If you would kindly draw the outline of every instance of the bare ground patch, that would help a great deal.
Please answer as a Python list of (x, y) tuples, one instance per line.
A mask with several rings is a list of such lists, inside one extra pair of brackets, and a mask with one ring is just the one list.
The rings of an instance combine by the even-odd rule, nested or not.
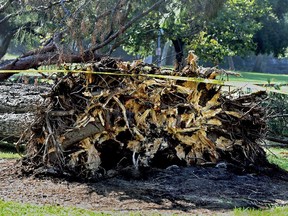
[(106, 179), (96, 182), (78, 182), (59, 178), (27, 176), (19, 175), (18, 169), (15, 160), (1, 160), (0, 162), (0, 198), (4, 200), (11, 200), (25, 203), (44, 204), (79, 207), (93, 210), (110, 211), (131, 211), (173, 213), (195, 213), (200, 212), (203, 214), (226, 213), (232, 210), (236, 207), (243, 207), (264, 208), (276, 205), (284, 205), (288, 204), (288, 181), (277, 176), (271, 177), (260, 175), (247, 174), (245, 175), (238, 175), (225, 168), (202, 168), (198, 167), (180, 168), (174, 167), (164, 170), (158, 170), (148, 173), (145, 179), (128, 179), (126, 174), (115, 177)]

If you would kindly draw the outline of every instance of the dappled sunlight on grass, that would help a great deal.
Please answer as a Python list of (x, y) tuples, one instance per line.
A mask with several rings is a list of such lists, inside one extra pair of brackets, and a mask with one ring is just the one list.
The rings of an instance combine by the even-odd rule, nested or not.
[(14, 59), (18, 57), (18, 55), (17, 55), (6, 53), (3, 58), (3, 60), (5, 60)]
[[(229, 81), (236, 81), (251, 82), (255, 84), (269, 84), (267, 83), (275, 84), (273, 83), (280, 84), (288, 84), (288, 75), (282, 74), (271, 74), (265, 73), (247, 72), (236, 72), (241, 74), (241, 76), (239, 77), (233, 76), (229, 76)], [(225, 76), (221, 77), (219, 77), (219, 79), (221, 78), (226, 81), (227, 77)]]
[(288, 170), (288, 149), (286, 148), (270, 148), (266, 150), (267, 152), (268, 160), (272, 163), (276, 164), (281, 168), (286, 170), (287, 172)]

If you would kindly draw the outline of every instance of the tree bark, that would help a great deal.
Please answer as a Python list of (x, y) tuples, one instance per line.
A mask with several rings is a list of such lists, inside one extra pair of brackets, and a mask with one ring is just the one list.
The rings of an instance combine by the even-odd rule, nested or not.
[(175, 51), (176, 54), (175, 59), (175, 70), (181, 71), (180, 70), (183, 68), (184, 64), (184, 43), (182, 39), (181, 38), (177, 38), (179, 39), (173, 40), (172, 41)]
[[(85, 55), (61, 54), (57, 54), (54, 52), (50, 52), (41, 54), (40, 50), (39, 53), (30, 55), (25, 55), (7, 64), (0, 66), (0, 70), (24, 70), (32, 68), (37, 68), (42, 65), (49, 64), (56, 64), (59, 62), (64, 62), (75, 63), (86, 62), (91, 60), (95, 60), (99, 58), (92, 53), (88, 53)], [(14, 74), (15, 73), (0, 73), (0, 81), (6, 80), (8, 78)]]
[(80, 141), (97, 133), (99, 133), (105, 130), (105, 129), (101, 124), (100, 122), (95, 122), (97, 123), (90, 123), (84, 127), (82, 128), (78, 128), (71, 131), (64, 135), (65, 138), (62, 144), (63, 149), (65, 150), (74, 144)]
[(253, 69), (254, 72), (263, 72), (263, 60), (264, 56), (261, 54), (260, 54), (256, 56), (256, 59)]
[(33, 120), (34, 117), (33, 112), (35, 112), (39, 103), (43, 100), (40, 94), (48, 91), (49, 87), (18, 84), (9, 85), (4, 83), (0, 83), (0, 136), (0, 140), (13, 141), (11, 142), (18, 140), (22, 133), (29, 125)]
[(18, 140), (23, 132), (28, 128), (30, 123), (33, 121), (34, 115), (31, 113), (21, 113), (19, 114), (8, 113), (4, 114), (0, 114), (0, 139), (1, 141), (14, 142)]
[(228, 58), (229, 70), (235, 71), (235, 67), (234, 62), (232, 56), (228, 56)]
[(0, 58), (1, 60), (6, 53), (10, 43), (13, 37), (13, 34), (6, 34), (5, 36), (1, 35), (3, 36), (0, 36)]
[(167, 58), (170, 45), (170, 41), (167, 41), (164, 46), (162, 55), (161, 60), (161, 66), (163, 66), (167, 65)]
[(267, 139), (267, 140), (279, 143), (284, 144), (287, 146), (288, 144), (288, 140), (287, 139), (274, 137), (269, 136), (265, 138)]

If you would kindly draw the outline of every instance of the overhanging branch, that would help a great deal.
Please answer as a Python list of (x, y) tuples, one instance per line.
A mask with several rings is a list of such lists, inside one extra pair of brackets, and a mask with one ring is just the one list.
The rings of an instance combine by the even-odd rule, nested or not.
[(11, 4), (14, 0), (9, 0), (6, 2), (2, 5), (1, 5), (0, 9), (0, 13), (4, 12)]
[(145, 11), (141, 13), (132, 19), (125, 25), (121, 27), (120, 28), (117, 32), (112, 35), (103, 42), (101, 44), (97, 45), (86, 51), (84, 52), (86, 53), (93, 52), (102, 48), (110, 43), (122, 34), (130, 27), (139, 20), (143, 17), (145, 16), (155, 9), (167, 0), (159, 0), (148, 9)]

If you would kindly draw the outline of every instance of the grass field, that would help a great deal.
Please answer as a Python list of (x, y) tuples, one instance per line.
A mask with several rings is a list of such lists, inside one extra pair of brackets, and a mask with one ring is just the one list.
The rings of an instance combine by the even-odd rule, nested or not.
[(232, 215), (237, 216), (287, 216), (288, 214), (288, 206), (284, 206), (286, 207), (277, 207), (266, 210), (262, 210), (244, 209), (235, 209)]
[(64, 207), (48, 205), (44, 206), (27, 204), (12, 202), (0, 201), (0, 216), (8, 216), (6, 215), (20, 216), (25, 215), (34, 216), (59, 215), (64, 215), (71, 216), (69, 215), (78, 216), (83, 216), (81, 215), (90, 216), (100, 216), (111, 215), (111, 214), (99, 212), (95, 212), (83, 209), (70, 207)]
[[(118, 216), (118, 215), (125, 216), (127, 215), (132, 216), (139, 216), (144, 215), (140, 212), (110, 212), (112, 213), (104, 212), (97, 212), (83, 209), (79, 208), (67, 207), (54, 206), (50, 205), (41, 206), (39, 205), (25, 204), (14, 202), (8, 202), (0, 200), (0, 216), (5, 216), (9, 215), (18, 216), (26, 215), (33, 216), (59, 215), (68, 216), (83, 216), (81, 215), (90, 216), (111, 216), (109, 215)], [(288, 206), (284, 207), (275, 207), (270, 209), (264, 210), (242, 209), (236, 209), (232, 212), (229, 212), (229, 215), (234, 216), (276, 216), (287, 216), (288, 210)], [(161, 216), (161, 214), (156, 213), (152, 213), (147, 215), (155, 216)], [(178, 214), (172, 214), (176, 216)]]
[(268, 160), (272, 163), (276, 164), (283, 169), (287, 171), (288, 171), (288, 149), (286, 148), (272, 148), (265, 151), (267, 152)]
[(21, 156), (17, 153), (11, 152), (1, 152), (0, 150), (0, 159), (19, 159), (20, 157)]
[[(285, 74), (270, 74), (266, 73), (246, 72), (235, 72), (240, 74), (242, 76), (235, 76), (229, 75), (228, 77), (223, 75), (222, 75), (216, 78), (223, 80), (224, 81), (230, 81), (230, 85), (232, 85), (231, 90), (237, 88), (241, 89), (245, 92), (250, 93), (255, 91), (264, 90), (272, 91), (280, 93), (276, 90), (280, 90), (282, 95), (283, 94), (287, 94), (288, 96), (288, 74), (284, 75)], [(224, 91), (228, 91), (228, 87), (224, 85), (223, 89)], [(269, 84), (274, 85), (269, 87), (268, 87), (267, 84)], [(274, 87), (280, 87), (280, 89)]]
[[(231, 81), (235, 81), (252, 82), (256, 84), (268, 84), (268, 82), (273, 83), (284, 84), (288, 84), (288, 74), (275, 74), (265, 73), (247, 72), (236, 72), (239, 73), (241, 75), (240, 77), (232, 76), (230, 74), (229, 79)], [(225, 80), (228, 78), (226, 77), (221, 77)]]
[(3, 58), (3, 60), (5, 60), (14, 59), (18, 57), (17, 55), (6, 53)]
[[(19, 159), (21, 157), (17, 152), (15, 145), (2, 141), (0, 141), (0, 159)], [(21, 151), (24, 151), (23, 147), (20, 147)]]

